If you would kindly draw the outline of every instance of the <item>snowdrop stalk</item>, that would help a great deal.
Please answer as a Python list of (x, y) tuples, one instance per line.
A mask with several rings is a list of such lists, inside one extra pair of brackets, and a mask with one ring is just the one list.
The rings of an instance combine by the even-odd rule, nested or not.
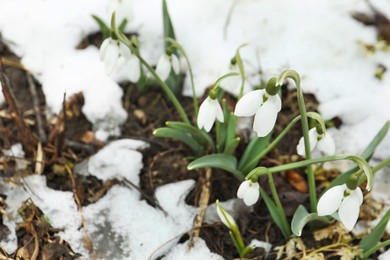
[[(299, 74), (295, 71), (291, 70), (286, 70), (288, 71), (283, 72), (276, 83), (276, 87), (282, 86), (285, 79), (289, 78), (294, 80), (297, 90), (297, 96), (300, 114), (301, 116), (301, 124), (303, 135), (305, 150), (306, 159), (311, 160), (311, 152), (309, 136), (309, 129), (307, 115), (305, 105), (304, 98), (300, 83), (300, 78)], [(316, 188), (314, 172), (313, 168), (310, 163), (307, 168), (308, 182), (310, 201), (311, 210), (314, 214), (316, 212), (317, 202)]]
[(176, 97), (167, 84), (159, 77), (154, 69), (143, 59), (139, 53), (134, 47), (131, 41), (121, 32), (120, 32), (116, 26), (115, 17), (115, 11), (112, 16), (111, 22), (111, 26), (113, 31), (119, 40), (125, 44), (137, 57), (140, 61), (150, 72), (162, 88), (168, 98), (172, 103), (173, 104), (180, 115), (184, 123), (190, 125), (190, 122), (186, 113)]
[(236, 63), (238, 66), (241, 76), (241, 83), (240, 92), (238, 97), (238, 101), (243, 95), (245, 80), (245, 70), (244, 66), (240, 53), (240, 49), (246, 46), (248, 44), (241, 44), (243, 45), (239, 46), (236, 52), (235, 57), (231, 60), (233, 61), (232, 64)]
[(172, 47), (173, 47), (180, 51), (184, 58), (185, 58), (187, 65), (191, 83), (191, 86), (193, 94), (193, 99), (194, 113), (196, 119), (198, 115), (199, 106), (198, 108), (198, 106), (197, 97), (194, 82), (193, 74), (191, 64), (187, 55), (184, 49), (176, 40), (171, 38), (167, 38), (166, 41), (170, 43)]

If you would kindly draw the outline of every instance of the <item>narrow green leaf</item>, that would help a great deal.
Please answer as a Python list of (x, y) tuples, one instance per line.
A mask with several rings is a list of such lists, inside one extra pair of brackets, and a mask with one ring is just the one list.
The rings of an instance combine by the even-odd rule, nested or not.
[[(164, 38), (171, 38), (175, 40), (176, 40), (174, 29), (172, 24), (170, 16), (168, 10), (166, 0), (163, 0), (163, 9), (162, 7), (163, 13), (163, 24), (164, 34)], [(168, 44), (171, 44), (168, 42), (166, 42), (166, 47), (168, 47), (167, 43)]]
[(177, 122), (169, 121), (165, 123), (168, 127), (176, 129), (190, 133), (195, 140), (200, 144), (205, 147), (208, 145), (210, 146), (213, 151), (215, 149), (213, 140), (212, 139), (208, 133), (203, 130), (201, 130), (198, 128), (188, 124), (181, 122)]
[(197, 154), (201, 154), (203, 150), (201, 145), (195, 141), (192, 137), (188, 132), (176, 129), (165, 127), (164, 127), (156, 129), (153, 133), (154, 135), (158, 137), (169, 138), (175, 139), (181, 141), (187, 145), (189, 147)]
[(361, 240), (359, 245), (361, 249), (362, 249), (364, 253), (366, 252), (375, 246), (380, 241), (384, 234), (386, 229), (387, 224), (390, 218), (390, 211), (389, 209), (385, 215), (384, 215), (380, 221), (375, 227), (366, 237)]
[(104, 22), (104, 21), (99, 18), (98, 16), (94, 15), (92, 15), (92, 17), (97, 23), (98, 24), (103, 35), (104, 40), (105, 39), (109, 37), (110, 37), (111, 30), (110, 29)]
[[(255, 137), (251, 140), (246, 149), (239, 163), (238, 168), (240, 170), (241, 170), (245, 167), (249, 169), (248, 172), (252, 170), (257, 164), (259, 162), (251, 163), (250, 163), (253, 158), (254, 158), (264, 150), (269, 145), (272, 134), (273, 133), (271, 133), (264, 137)], [(259, 160), (261, 159), (260, 157)]]
[(303, 228), (304, 228), (306, 224), (312, 221), (320, 221), (325, 223), (329, 223), (330, 222), (328, 218), (324, 216), (318, 216), (317, 213), (308, 213), (308, 212), (303, 205), (300, 205), (295, 212), (291, 223), (291, 228), (293, 233), (297, 236), (301, 236)]
[(190, 170), (207, 167), (218, 168), (225, 170), (234, 174), (239, 180), (243, 180), (244, 178), (241, 172), (240, 172), (236, 169), (237, 163), (237, 161), (235, 157), (231, 155), (225, 154), (210, 154), (212, 155), (207, 155), (199, 158), (191, 162), (187, 167)]
[(229, 112), (227, 109), (226, 101), (224, 98), (221, 103), (222, 103), (222, 107), (224, 115), (224, 123), (222, 123), (217, 120), (216, 123), (216, 145), (217, 151), (222, 153), (224, 150), (226, 143), (227, 131), (227, 127), (229, 119)]
[[(368, 162), (371, 158), (373, 154), (378, 146), (383, 140), (389, 131), (390, 123), (388, 120), (381, 129), (372, 140), (360, 156)], [(342, 174), (332, 181), (331, 183), (324, 192), (328, 189), (337, 185), (340, 185), (345, 183), (350, 175), (354, 173), (360, 169), (357, 167), (355, 167)], [(360, 183), (364, 181), (364, 179), (359, 180), (359, 184)], [(362, 177), (365, 178), (365, 176)]]
[(236, 138), (235, 138), (231, 140), (230, 141), (226, 146), (224, 152), (224, 154), (233, 154), (235, 150), (239, 144), (240, 142), (240, 138), (238, 137)]
[[(227, 121), (227, 132), (226, 139), (225, 143), (228, 145), (229, 144), (234, 140), (236, 136), (237, 118), (233, 113), (228, 110), (227, 106), (226, 106), (227, 116), (226, 116), (228, 120)], [(226, 121), (226, 118), (225, 119)], [(226, 147), (225, 148), (226, 150)]]
[(279, 211), (276, 205), (267, 194), (264, 190), (263, 188), (260, 188), (261, 197), (262, 197), (269, 211), (272, 218), (275, 223), (279, 228), (283, 234), (285, 238), (288, 238), (290, 233), (289, 231), (284, 229), (283, 226), (283, 221), (280, 214), (279, 215)]
[(121, 23), (119, 27), (118, 28), (119, 31), (123, 33), (124, 33), (124, 30), (128, 22), (127, 19), (124, 19)]

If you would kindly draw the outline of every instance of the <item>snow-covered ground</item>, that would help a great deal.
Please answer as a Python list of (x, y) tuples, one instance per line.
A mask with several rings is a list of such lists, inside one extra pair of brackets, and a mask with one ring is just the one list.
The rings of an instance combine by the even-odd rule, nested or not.
[[(352, 19), (350, 13), (356, 11), (371, 12), (364, 0), (299, 0), (295, 1), (281, 0), (167, 0), (178, 41), (183, 45), (192, 63), (197, 92), (200, 96), (206, 87), (227, 71), (230, 60), (238, 46), (244, 43), (249, 45), (241, 50), (248, 76), (247, 90), (259, 83), (259, 69), (264, 79), (278, 75), (285, 69), (294, 69), (300, 73), (304, 91), (314, 93), (320, 102), (320, 112), (328, 119), (339, 116), (343, 123), (339, 130), (330, 130), (336, 140), (338, 153), (359, 153), (386, 121), (390, 119), (390, 76), (387, 71), (381, 81), (373, 76), (379, 63), (390, 69), (390, 53), (379, 51), (374, 54), (367, 54), (361, 43), (376, 44), (376, 32), (374, 27), (367, 27)], [(84, 91), (85, 103), (83, 111), (96, 129), (111, 134), (118, 133), (119, 126), (126, 119), (126, 113), (121, 104), (122, 91), (113, 78), (106, 75), (96, 47), (90, 46), (82, 50), (75, 49), (83, 38), (99, 29), (89, 15), (94, 14), (109, 22), (109, 0), (50, 0), (0, 0), (0, 30), (3, 39), (18, 56), (22, 57), (22, 62), (42, 84), (49, 112), (57, 113), (60, 109), (64, 91), (69, 96), (80, 91)], [(103, 245), (113, 247), (130, 259), (142, 259), (160, 254), (167, 248), (158, 248), (177, 241), (176, 236), (189, 230), (196, 210), (184, 203), (183, 196), (191, 188), (192, 182), (182, 182), (161, 187), (155, 195), (162, 206), (170, 215), (165, 215), (141, 200), (138, 191), (115, 186), (99, 202), (84, 209), (86, 215), (88, 228), (106, 256), (112, 259), (112, 250), (106, 250)], [(81, 246), (82, 231), (78, 230), (81, 221), (76, 206), (70, 193), (54, 191), (46, 187), (44, 177), (33, 176), (24, 179), (42, 200), (34, 200), (50, 219), (57, 219), (59, 227), (65, 227), (64, 238), (68, 239), (74, 250), (87, 253)], [(137, 185), (139, 171), (142, 166), (142, 155), (135, 149), (147, 145), (125, 140), (109, 145), (88, 161), (88, 172), (102, 179), (117, 177), (129, 178)], [(128, 25), (128, 30), (139, 34), (141, 53), (151, 64), (155, 64), (163, 51), (161, 1), (157, 0), (128, 1), (132, 9), (128, 9), (133, 18)], [(22, 189), (3, 188), (7, 190), (9, 204), (15, 211), (23, 199), (35, 195)], [(189, 259), (200, 259), (196, 256), (181, 250), (186, 245), (181, 245), (170, 252), (166, 259), (179, 259), (185, 255)], [(374, 158), (382, 159), (390, 156), (389, 136), (379, 148)], [(373, 4), (390, 18), (390, 0), (372, 0)], [(219, 259), (208, 250), (200, 240), (194, 249), (205, 254), (202, 259)], [(10, 238), (5, 248), (11, 251), (16, 247), (15, 240)], [(64, 201), (65, 206), (60, 207), (48, 199), (55, 197)], [(57, 217), (65, 212), (70, 216), (66, 222)], [(190, 96), (191, 92), (187, 78), (184, 93)], [(114, 244), (108, 244), (107, 236), (112, 237)], [(382, 173), (382, 186), (388, 175)], [(109, 159), (114, 153), (118, 156), (115, 161)], [(160, 235), (146, 236), (158, 231)], [(130, 162), (124, 158), (137, 158)], [(121, 79), (121, 74), (114, 79)]]

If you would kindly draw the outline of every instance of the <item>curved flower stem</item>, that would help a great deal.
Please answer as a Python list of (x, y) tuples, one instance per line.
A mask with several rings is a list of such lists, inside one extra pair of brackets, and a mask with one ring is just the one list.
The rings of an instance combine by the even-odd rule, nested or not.
[(197, 98), (194, 81), (192, 69), (191, 64), (187, 55), (183, 47), (175, 40), (171, 38), (170, 38), (165, 39), (169, 42), (176, 48), (181, 52), (186, 61), (188, 68), (191, 84), (193, 94), (193, 98), (194, 114), (195, 114), (194, 118), (197, 118), (199, 108), (197, 100)]
[(239, 46), (236, 52), (235, 58), (241, 75), (241, 83), (240, 92), (238, 97), (237, 100), (240, 100), (243, 95), (244, 88), (245, 82), (245, 70), (244, 66), (240, 53), (240, 49), (248, 45), (246, 44), (241, 44), (243, 45)]
[(160, 78), (152, 67), (143, 59), (139, 53), (134, 47), (127, 37), (115, 27), (115, 14), (114, 12), (112, 25), (115, 33), (119, 40), (123, 42), (140, 61), (150, 72), (160, 85), (170, 101), (171, 101), (180, 115), (184, 123), (191, 125), (186, 113), (176, 97), (167, 84)]
[[(279, 78), (276, 85), (281, 86), (286, 78), (293, 79), (296, 85), (297, 91), (297, 96), (300, 114), (301, 114), (301, 122), (304, 141), (306, 159), (311, 160), (311, 151), (308, 132), (309, 130), (308, 122), (305, 105), (303, 93), (300, 84), (300, 77), (298, 73), (292, 70), (288, 70), (283, 72)], [(313, 168), (310, 163), (307, 168), (308, 180), (309, 191), (311, 211), (314, 213), (316, 212), (317, 200), (316, 187)]]
[[(272, 150), (284, 137), (297, 122), (301, 119), (301, 115), (298, 115), (292, 120), (276, 138), (268, 145), (266, 149), (265, 149), (261, 152), (247, 164), (248, 166), (244, 167), (242, 171), (244, 173), (250, 169), (247, 167), (251, 165), (252, 165), (257, 162), (264, 156)], [(312, 118), (320, 122), (321, 117), (318, 113), (314, 112), (307, 112), (307, 116)]]
[(273, 173), (268, 170), (267, 169), (267, 174), (269, 182), (269, 187), (270, 185), (272, 195), (281, 217), (283, 228), (289, 235), (291, 234), (291, 230), (289, 225), (287, 221), (286, 215), (277, 193), (274, 182), (272, 174)]
[[(313, 159), (309, 159), (297, 162), (287, 164), (273, 167), (267, 169), (272, 173), (274, 173), (289, 170), (303, 167), (311, 165), (317, 163), (322, 163), (331, 161), (346, 160), (351, 160), (355, 163), (357, 163), (357, 161), (365, 161), (362, 157), (354, 155), (335, 155), (331, 156), (326, 156), (318, 158)], [(358, 166), (360, 167), (359, 163)]]

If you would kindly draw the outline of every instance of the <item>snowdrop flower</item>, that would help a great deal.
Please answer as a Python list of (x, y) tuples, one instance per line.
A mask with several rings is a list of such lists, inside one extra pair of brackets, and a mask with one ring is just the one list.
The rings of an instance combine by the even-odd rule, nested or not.
[(197, 120), (197, 124), (199, 129), (200, 129), (204, 128), (208, 133), (210, 131), (216, 119), (222, 123), (224, 122), (224, 118), (222, 109), (216, 97), (211, 92), (213, 91), (211, 91), (209, 96), (205, 99), (199, 108), (199, 110)]
[(141, 72), (140, 71), (140, 62), (138, 58), (132, 53), (126, 45), (118, 40), (115, 40), (111, 37), (104, 40), (100, 48), (100, 58), (104, 63), (107, 74), (110, 75), (119, 67), (123, 65), (126, 70), (128, 78), (131, 82), (136, 82), (139, 80)]
[(242, 182), (237, 192), (237, 197), (244, 200), (244, 202), (247, 206), (251, 206), (255, 204), (258, 200), (260, 195), (260, 191), (259, 190), (260, 186), (258, 182), (252, 182), (252, 180), (247, 180), (243, 182)]
[(175, 73), (175, 74), (179, 74), (181, 68), (180, 63), (178, 57), (174, 54), (170, 54), (164, 53), (160, 58), (157, 64), (156, 68), (156, 72), (159, 77), (164, 81), (166, 81), (170, 75), (172, 68)]
[(350, 232), (355, 225), (357, 221), (359, 215), (360, 207), (363, 201), (363, 195), (361, 190), (358, 186), (356, 189), (352, 190), (349, 189), (346, 184), (335, 186), (324, 193), (324, 194), (320, 199), (317, 206), (318, 215), (321, 216), (330, 215), (338, 211), (339, 216), (342, 223)]
[[(308, 131), (309, 136), (310, 148), (313, 151), (315, 147), (318, 147), (318, 149), (328, 155), (334, 155), (335, 153), (335, 144), (333, 138), (327, 133), (319, 134), (316, 128), (316, 126)], [(302, 156), (305, 156), (305, 152), (304, 139), (305, 138), (301, 137), (297, 146), (297, 153)]]
[(125, 44), (117, 40), (112, 39), (114, 38), (108, 37), (110, 38), (105, 39), (102, 44), (100, 48), (100, 57), (101, 59), (104, 63), (106, 70), (107, 74), (111, 75), (113, 73), (117, 66), (121, 58), (130, 56), (130, 51)]
[(126, 19), (129, 23), (133, 18), (133, 8), (132, 1), (128, 0), (111, 0), (108, 6), (108, 10), (111, 15), (114, 11), (116, 15), (116, 20), (120, 23), (124, 20)]
[(250, 92), (244, 95), (237, 103), (234, 113), (237, 116), (242, 116), (246, 117), (255, 115), (253, 129), (257, 133), (259, 137), (263, 137), (269, 134), (273, 128), (275, 124), (278, 112), (281, 110), (281, 100), (279, 95), (269, 95), (265, 89), (258, 89)]
[(234, 219), (225, 209), (221, 207), (218, 200), (214, 203), (216, 204), (217, 212), (218, 215), (223, 224), (232, 230), (237, 229), (238, 229), (238, 226)]

